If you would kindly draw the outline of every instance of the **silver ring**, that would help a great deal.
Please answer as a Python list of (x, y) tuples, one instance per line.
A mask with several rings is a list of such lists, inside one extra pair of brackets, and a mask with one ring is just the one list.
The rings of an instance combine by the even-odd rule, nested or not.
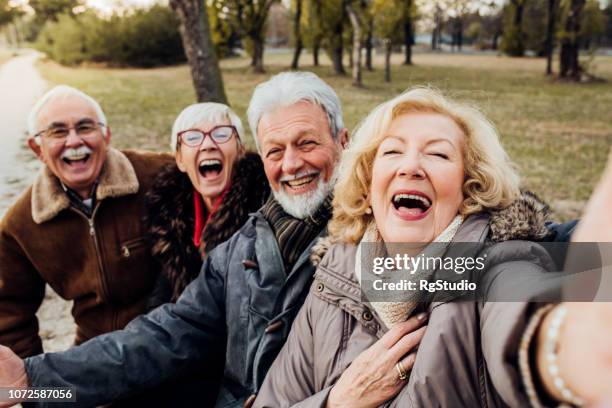
[(399, 378), (401, 381), (405, 381), (407, 378), (407, 374), (405, 370), (401, 361), (397, 361), (399, 362), (395, 365), (397, 372), (398, 370)]

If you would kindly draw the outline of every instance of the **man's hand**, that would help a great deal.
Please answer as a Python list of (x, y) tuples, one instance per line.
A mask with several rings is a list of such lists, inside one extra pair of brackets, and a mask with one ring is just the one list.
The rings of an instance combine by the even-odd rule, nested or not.
[[(23, 360), (16, 355), (10, 348), (0, 345), (0, 387), (19, 388), (23, 388), (28, 387), (28, 381)], [(15, 402), (0, 402), (0, 408), (9, 407), (15, 404)]]
[(572, 237), (572, 242), (612, 242), (612, 211), (609, 210), (612, 206), (612, 148), (608, 158), (608, 162), (598, 185), (595, 189), (587, 205), (582, 218), (579, 223)]
[(387, 401), (398, 393), (408, 381), (400, 379), (396, 365), (399, 361), (407, 373), (412, 369), (416, 358), (416, 348), (425, 334), (426, 326), (420, 327), (426, 321), (427, 314), (423, 314), (396, 325), (372, 346), (361, 353), (342, 374), (330, 392), (327, 403), (327, 408), (337, 408), (341, 407), (362, 408), (376, 407)]

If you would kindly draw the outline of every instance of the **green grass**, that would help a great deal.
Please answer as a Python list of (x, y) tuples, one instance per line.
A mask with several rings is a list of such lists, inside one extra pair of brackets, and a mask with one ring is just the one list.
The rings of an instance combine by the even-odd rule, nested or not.
[[(603, 168), (612, 139), (612, 57), (599, 57), (591, 63), (591, 70), (609, 82), (584, 84), (561, 83), (544, 77), (544, 61), (540, 59), (516, 59), (492, 56), (478, 56), (443, 54), (415, 54), (415, 66), (407, 67), (399, 65), (399, 55), (395, 56), (391, 83), (383, 82), (381, 61), (377, 57), (374, 72), (364, 72), (364, 89), (352, 88), (350, 77), (333, 76), (326, 58), (322, 67), (312, 67), (310, 54), (303, 57), (304, 69), (315, 71), (338, 92), (343, 103), (346, 124), (351, 130), (376, 105), (412, 86), (430, 84), (459, 99), (478, 105), (498, 127), (505, 147), (521, 170), (524, 186), (536, 192), (551, 204), (556, 216), (561, 219), (577, 218)], [(171, 124), (178, 113), (195, 99), (188, 68), (183, 66), (146, 70), (138, 69), (66, 68), (50, 62), (39, 63), (42, 73), (51, 83), (67, 83), (83, 89), (99, 100), (107, 113), (113, 132), (114, 146), (159, 150), (167, 150)], [(245, 121), (245, 112), (254, 86), (270, 76), (287, 68), (290, 56), (286, 53), (266, 55), (266, 75), (251, 74), (246, 58), (222, 61), (226, 91), (232, 106)]]

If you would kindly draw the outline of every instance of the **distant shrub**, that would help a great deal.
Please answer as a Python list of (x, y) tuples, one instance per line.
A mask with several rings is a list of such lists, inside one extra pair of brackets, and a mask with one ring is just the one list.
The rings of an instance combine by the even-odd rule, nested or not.
[(59, 16), (56, 22), (49, 21), (44, 26), (37, 39), (37, 48), (45, 53), (51, 58), (64, 65), (72, 65), (87, 62), (100, 62), (118, 66), (148, 67), (178, 63), (185, 60), (181, 39), (178, 29), (178, 19), (168, 7), (156, 5), (149, 8), (134, 10), (125, 15), (115, 14), (109, 17), (100, 17), (92, 10), (73, 16), (65, 14)]

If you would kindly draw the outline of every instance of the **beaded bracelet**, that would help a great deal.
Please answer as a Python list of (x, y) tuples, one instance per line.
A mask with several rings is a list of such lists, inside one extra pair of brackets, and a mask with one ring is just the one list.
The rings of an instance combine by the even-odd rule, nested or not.
[(553, 383), (556, 388), (562, 396), (565, 401), (577, 406), (581, 406), (585, 403), (568, 388), (560, 374), (560, 370), (558, 364), (558, 340), (561, 327), (567, 314), (567, 310), (564, 305), (560, 305), (552, 312), (553, 316), (545, 336), (544, 345), (544, 349), (546, 354), (547, 372), (551, 375)]

